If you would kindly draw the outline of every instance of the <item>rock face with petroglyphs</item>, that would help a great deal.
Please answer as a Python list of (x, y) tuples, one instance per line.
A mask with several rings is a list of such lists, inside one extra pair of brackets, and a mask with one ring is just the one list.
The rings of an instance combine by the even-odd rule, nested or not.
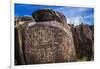
[(21, 24), (23, 25), (19, 25), (15, 28), (19, 29), (19, 36), (20, 34), (19, 43), (20, 41), (19, 46), (20, 49), (21, 47), (21, 51), (19, 52), (23, 53), (20, 55), (23, 56), (24, 62), (26, 64), (34, 64), (51, 63), (68, 62), (76, 61), (76, 54), (75, 54), (76, 52), (74, 46), (74, 44), (72, 34), (70, 27), (67, 25), (65, 17), (62, 13), (56, 12), (52, 10), (44, 9), (46, 10), (41, 10), (37, 12), (37, 11), (32, 14), (33, 18), (36, 21), (34, 22), (28, 22)]
[[(62, 62), (75, 61), (75, 56), (74, 43), (72, 43), (73, 41), (71, 34), (71, 32), (70, 32), (68, 27), (67, 30), (63, 28), (62, 29), (59, 27), (52, 26), (41, 24), (38, 24), (34, 25), (28, 28), (24, 29), (22, 33), (23, 33), (23, 41), (24, 39), (23, 43), (25, 55), (26, 63), (28, 64), (33, 63), (31, 64), (36, 63), (34, 64), (39, 63), (49, 63), (58, 62)], [(57, 22), (51, 21), (54, 23), (59, 23)]]

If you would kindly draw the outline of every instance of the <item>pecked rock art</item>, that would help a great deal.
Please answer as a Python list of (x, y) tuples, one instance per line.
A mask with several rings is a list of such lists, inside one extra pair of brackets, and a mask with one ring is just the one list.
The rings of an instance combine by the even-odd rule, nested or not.
[(31, 22), (26, 21), (21, 25), (18, 24), (16, 28), (17, 28), (21, 31), (19, 32), (20, 34), (20, 38), (19, 40), (21, 41), (19, 47), (23, 51), (21, 51), (23, 55), (22, 54), (24, 61), (24, 63), (27, 64), (35, 64), (52, 63), (69, 62), (75, 61), (77, 60), (76, 57), (76, 52), (74, 47), (74, 43), (71, 30), (69, 26), (67, 25), (65, 17), (62, 13), (53, 11), (54, 10), (45, 9), (44, 10), (40, 10), (33, 13), (32, 14), (34, 20), (35, 20), (35, 24), (34, 21), (30, 21)]

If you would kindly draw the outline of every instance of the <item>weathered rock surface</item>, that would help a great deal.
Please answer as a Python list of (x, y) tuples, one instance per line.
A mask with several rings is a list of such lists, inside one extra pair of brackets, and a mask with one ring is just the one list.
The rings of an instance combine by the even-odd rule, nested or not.
[[(94, 47), (94, 35), (93, 30), (94, 32), (93, 26), (86, 25), (82, 24), (79, 25), (75, 27), (70, 25), (70, 26), (72, 29), (73, 37), (76, 50), (77, 58), (79, 59), (84, 59), (89, 61), (94, 58), (94, 49), (93, 51)], [(83, 60), (83, 61), (84, 61), (85, 60)]]
[(32, 15), (33, 19), (37, 22), (46, 21), (57, 21), (61, 23), (66, 23), (66, 19), (64, 15), (62, 13), (53, 11), (52, 9), (42, 9), (44, 10), (39, 10), (33, 13)]
[[(69, 62), (74, 61), (76, 60), (75, 53), (74, 45), (72, 35), (70, 30), (68, 26), (65, 31), (63, 27), (61, 30), (61, 28), (53, 26), (42, 24), (39, 23), (39, 24), (34, 25), (28, 28), (28, 29), (26, 28), (24, 29), (22, 33), (23, 33), (23, 42), (24, 52), (25, 56), (26, 64), (32, 64), (47, 63), (65, 62)], [(51, 22), (56, 23), (58, 22), (54, 22), (53, 21)]]
[[(69, 62), (76, 61), (76, 57), (73, 39), (71, 30), (70, 28), (65, 22), (66, 19), (63, 18), (65, 18), (63, 14), (61, 13), (54, 13), (54, 11), (48, 11), (46, 9), (46, 13), (43, 9), (42, 11), (38, 11), (39, 13), (42, 12), (43, 14), (39, 15), (41, 14), (32, 13), (36, 15), (33, 15), (33, 17), (35, 17), (36, 24), (30, 25), (30, 21), (29, 23), (24, 23), (21, 25), (17, 26), (17, 28), (21, 31), (19, 32), (20, 36), (19, 41), (20, 39), (20, 44), (19, 48), (21, 48), (22, 49), (21, 54), (22, 52), (21, 57), (22, 55), (25, 62), (25, 64), (33, 64), (48, 63), (52, 63), (65, 62)], [(53, 12), (52, 16), (51, 16), (51, 13), (49, 16), (49, 12), (50, 13), (52, 12)], [(48, 13), (48, 17), (43, 16), (46, 14), (47, 15)], [(56, 15), (60, 15), (59, 16), (57, 19)], [(60, 20), (60, 16), (62, 20), (61, 22)], [(53, 17), (53, 18), (51, 17), (54, 16)], [(16, 48), (15, 50), (17, 50)]]

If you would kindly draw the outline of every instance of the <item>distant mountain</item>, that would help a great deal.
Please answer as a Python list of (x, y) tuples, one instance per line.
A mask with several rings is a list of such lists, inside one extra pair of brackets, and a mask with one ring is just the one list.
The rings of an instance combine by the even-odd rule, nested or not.
[(15, 16), (14, 19), (16, 21), (25, 21), (32, 20), (32, 17), (30, 16)]

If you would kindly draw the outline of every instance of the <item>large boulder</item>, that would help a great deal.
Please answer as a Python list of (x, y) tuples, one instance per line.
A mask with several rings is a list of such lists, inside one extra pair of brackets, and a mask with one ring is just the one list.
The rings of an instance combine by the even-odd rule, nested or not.
[(72, 30), (74, 41), (76, 51), (77, 57), (79, 60), (84, 60), (82, 61), (87, 60), (88, 61), (93, 60), (94, 56), (94, 49), (93, 51), (94, 47), (94, 36), (93, 32), (90, 27), (89, 25), (81, 24), (75, 27), (72, 27)]
[(54, 11), (51, 9), (41, 9), (43, 10), (39, 10), (32, 13), (32, 15), (33, 19), (37, 22), (48, 21), (57, 21), (61, 23), (66, 23), (66, 19), (64, 15), (63, 14), (63, 13), (58, 12)]
[[(35, 24), (32, 22), (25, 23), (22, 25), (18, 27), (17, 28), (21, 31), (17, 33), (21, 34), (20, 35), (19, 39), (21, 44), (18, 45), (20, 45), (19, 48), (21, 48), (22, 51), (21, 52), (23, 51), (22, 55), (25, 62), (25, 64), (35, 64), (50, 63), (67, 62), (71, 62), (76, 61), (76, 54), (75, 54), (76, 52), (74, 46), (74, 44), (72, 34), (70, 27), (65, 23), (64, 23), (66, 20), (64, 15), (59, 13), (58, 11), (56, 15), (56, 11), (54, 14), (54, 11), (45, 10), (41, 10), (39, 11), (32, 14), (34, 15), (32, 15), (35, 19), (36, 23)], [(60, 21), (60, 20), (59, 16), (58, 18), (55, 17), (58, 13), (59, 15), (64, 22)], [(46, 18), (45, 15), (48, 15)], [(38, 13), (40, 14), (37, 14)]]
[[(66, 62), (76, 61), (75, 52), (73, 39), (72, 34), (69, 27), (67, 25), (66, 27), (68, 28), (64, 28), (62, 27), (61, 29), (61, 26), (56, 27), (52, 25), (50, 26), (51, 25), (47, 25), (40, 23), (42, 24), (37, 24), (30, 27), (29, 28), (25, 28), (22, 33), (23, 33), (22, 39), (23, 41), (23, 52), (24, 50), (26, 64), (33, 64), (48, 63)], [(55, 23), (59, 23), (57, 22), (52, 22)], [(48, 23), (50, 23), (49, 21)]]

